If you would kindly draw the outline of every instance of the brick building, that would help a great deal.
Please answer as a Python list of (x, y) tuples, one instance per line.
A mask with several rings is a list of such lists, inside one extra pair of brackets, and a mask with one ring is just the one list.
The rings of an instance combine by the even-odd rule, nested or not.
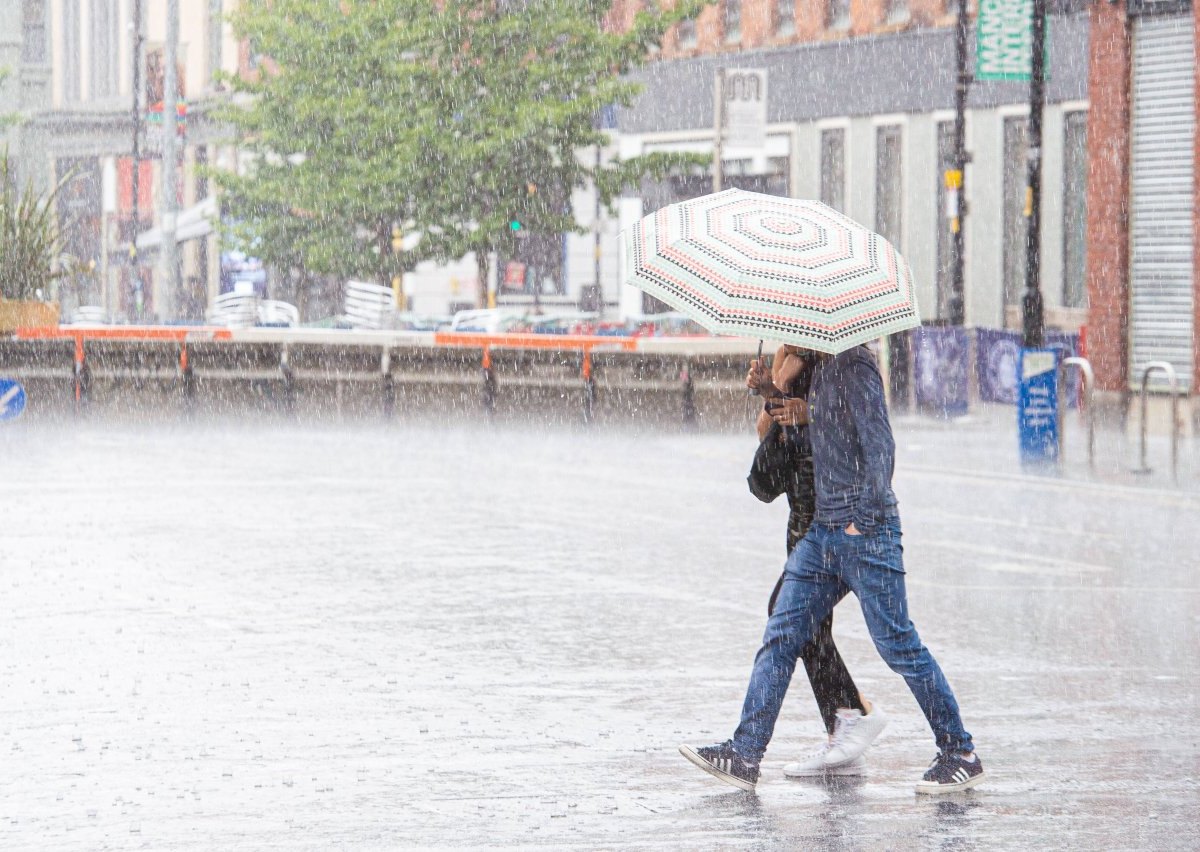
[(1128, 3), (1093, 3), (1090, 10), (1093, 48), (1090, 63), (1090, 99), (1089, 136), (1093, 140), (1088, 188), (1088, 353), (1096, 369), (1098, 385), (1107, 392), (1120, 395), (1139, 386), (1146, 363), (1165, 360), (1175, 368), (1182, 387), (1194, 394), (1200, 348), (1195, 331), (1200, 320), (1195, 247), (1200, 236), (1196, 160), (1200, 152), (1195, 131), (1197, 78), (1195, 52), (1197, 22), (1191, 3), (1132, 0)]

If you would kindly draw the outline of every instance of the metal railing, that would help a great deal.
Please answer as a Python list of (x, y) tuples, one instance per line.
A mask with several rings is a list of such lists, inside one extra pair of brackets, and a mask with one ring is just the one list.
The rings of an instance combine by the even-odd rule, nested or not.
[(1147, 389), (1150, 375), (1155, 372), (1163, 372), (1167, 378), (1171, 400), (1171, 464), (1173, 481), (1178, 482), (1178, 459), (1179, 425), (1178, 409), (1179, 401), (1177, 375), (1173, 366), (1166, 361), (1153, 361), (1146, 364), (1142, 374), (1140, 393), (1140, 467), (1134, 472), (1146, 474), (1151, 472), (1146, 459), (1147, 450), (1148, 412)]
[(1058, 459), (1061, 466), (1064, 456), (1064, 424), (1066, 404), (1065, 379), (1069, 367), (1077, 367), (1083, 382), (1083, 398), (1080, 403), (1081, 409), (1080, 413), (1087, 431), (1088, 470), (1095, 470), (1095, 431), (1093, 398), (1094, 384), (1094, 372), (1089, 361), (1082, 357), (1067, 357), (1060, 362), (1058, 368), (1059, 387), (1063, 389), (1058, 395)]

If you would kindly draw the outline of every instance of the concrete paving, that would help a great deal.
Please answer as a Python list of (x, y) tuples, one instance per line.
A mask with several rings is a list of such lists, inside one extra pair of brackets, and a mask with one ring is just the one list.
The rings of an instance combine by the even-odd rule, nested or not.
[(822, 730), (802, 680), (790, 693), (756, 796), (725, 787), (682, 760), (676, 744), (717, 742), (731, 734), (765, 617), (766, 597), (783, 562), (784, 506), (758, 504), (743, 485), (753, 442), (746, 435), (644, 433), (505, 425), (491, 430), (466, 413), (438, 428), (401, 422), (301, 428), (287, 425), (12, 424), (0, 433), (0, 612), (0, 849), (313, 849), (485, 848), (674, 849), (1195, 849), (1200, 798), (1200, 736), (1195, 725), (1200, 652), (1200, 495), (1190, 485), (1021, 475), (1000, 413), (955, 426), (898, 417), (898, 476), (912, 617), (951, 680), (991, 777), (977, 791), (929, 800), (911, 789), (936, 749), (905, 683), (878, 660), (852, 599), (838, 610), (834, 633), (862, 689), (890, 712), (891, 724), (869, 754), (869, 775), (836, 783), (788, 781), (780, 767), (817, 746)]

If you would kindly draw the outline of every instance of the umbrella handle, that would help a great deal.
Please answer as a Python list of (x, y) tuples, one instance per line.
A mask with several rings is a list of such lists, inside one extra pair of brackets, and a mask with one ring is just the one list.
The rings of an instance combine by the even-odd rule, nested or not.
[[(756, 359), (761, 363), (764, 340), (760, 339), (758, 343), (758, 346)], [(748, 396), (754, 396), (759, 394), (758, 390), (754, 388), (748, 388)]]

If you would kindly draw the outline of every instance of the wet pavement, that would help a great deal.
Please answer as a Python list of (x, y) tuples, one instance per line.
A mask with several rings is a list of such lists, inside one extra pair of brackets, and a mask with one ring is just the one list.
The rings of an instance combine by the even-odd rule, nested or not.
[(905, 684), (878, 659), (852, 601), (838, 609), (834, 633), (862, 689), (889, 712), (891, 723), (869, 755), (869, 775), (833, 783), (788, 781), (780, 767), (817, 746), (822, 730), (802, 680), (791, 690), (756, 796), (720, 784), (682, 760), (676, 744), (724, 740), (732, 731), (783, 551), (785, 507), (757, 503), (743, 485), (753, 442), (747, 437), (465, 425), (221, 425), (15, 424), (0, 433), (0, 582), (4, 591), (0, 627), (0, 849), (346, 849), (527, 847), (601, 849), (1194, 849), (1200, 801), (1200, 735), (1195, 727), (1200, 655), (1200, 495), (1193, 487), (1021, 475), (1002, 434), (898, 418), (898, 476), (912, 617), (951, 680), (990, 777), (978, 790), (934, 800), (913, 795), (912, 785), (934, 754), (932, 738)]

